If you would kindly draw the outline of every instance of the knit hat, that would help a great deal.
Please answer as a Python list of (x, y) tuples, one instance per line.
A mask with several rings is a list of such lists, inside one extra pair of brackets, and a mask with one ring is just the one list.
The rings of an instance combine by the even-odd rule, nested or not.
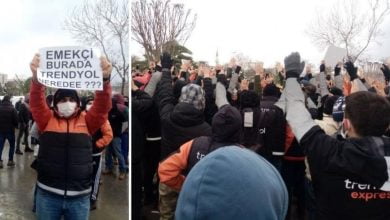
[(65, 97), (70, 97), (76, 100), (77, 105), (79, 108), (80, 104), (80, 100), (76, 90), (64, 89), (58, 89), (55, 93), (53, 99), (53, 106), (55, 107), (59, 101)]
[(250, 91), (245, 90), (241, 92), (240, 97), (240, 107), (243, 108), (247, 108), (258, 107), (260, 104), (260, 99), (258, 95), (255, 91), (249, 90)]
[(261, 219), (284, 220), (288, 209), (288, 195), (286, 187), (282, 178), (276, 168), (263, 158), (250, 150), (233, 146), (226, 146), (218, 149), (208, 154), (195, 165), (187, 176), (179, 195), (174, 219), (181, 220), (225, 219), (223, 220), (233, 219), (248, 220)]
[(113, 99), (115, 103), (120, 104), (124, 104), (124, 99), (122, 95), (120, 94), (115, 94), (114, 96), (113, 94)]
[(205, 94), (203, 90), (199, 85), (193, 84), (189, 84), (185, 86), (184, 86), (181, 91), (181, 95), (179, 99), (179, 102), (182, 102), (191, 104), (196, 108), (199, 110), (203, 110), (205, 107)]
[(270, 96), (278, 98), (280, 98), (281, 94), (280, 90), (276, 85), (272, 83), (273, 84), (269, 84), (264, 87), (263, 92), (263, 96)]
[(242, 117), (239, 111), (234, 107), (230, 105), (223, 105), (219, 110), (213, 117), (212, 122), (212, 132), (214, 141), (222, 143), (239, 143), (241, 134), (242, 121)]
[(331, 115), (333, 111), (333, 107), (335, 103), (339, 97), (340, 96), (328, 96), (324, 103), (324, 106), (323, 113), (330, 115)]
[(90, 95), (91, 96), (86, 97), (83, 99), (82, 100), (82, 105), (81, 109), (84, 110), (86, 109), (86, 105), (89, 104), (87, 103), (94, 100), (94, 96)]
[(343, 91), (340, 89), (336, 87), (332, 87), (329, 92), (334, 95), (337, 96), (343, 96)]
[(332, 111), (333, 120), (337, 122), (339, 122), (343, 121), (345, 108), (345, 98), (344, 96), (340, 96), (336, 101), (333, 107), (333, 113)]

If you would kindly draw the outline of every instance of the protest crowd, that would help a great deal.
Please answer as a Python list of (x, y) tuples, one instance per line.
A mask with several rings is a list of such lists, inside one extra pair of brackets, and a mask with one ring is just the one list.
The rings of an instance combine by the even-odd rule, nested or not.
[(390, 64), (380, 64), (380, 79), (373, 80), (363, 74), (358, 74), (361, 70), (352, 61), (345, 61), (329, 67), (325, 61), (319, 61), (319, 71), (305, 64), (297, 51), (284, 58), (284, 65), (277, 65), (272, 72), (266, 71), (261, 64), (255, 66), (254, 78), (247, 77), (238, 63), (233, 58), (229, 65), (210, 67), (206, 65), (193, 66), (185, 61), (178, 72), (168, 52), (163, 54), (157, 63), (152, 63), (144, 70), (132, 69), (132, 153), (131, 158), (132, 168), (132, 219), (148, 219), (149, 213), (158, 213), (160, 220), (176, 219), (180, 220), (199, 219), (289, 219), (348, 219), (381, 220), (390, 219), (390, 141), (389, 137), (390, 107), (389, 96)]
[[(44, 220), (69, 219), (89, 219), (90, 211), (100, 208), (97, 205), (99, 186), (104, 183), (101, 179), (101, 174), (111, 176), (118, 179), (121, 184), (127, 177), (129, 159), (128, 98), (120, 94), (112, 94), (110, 82), (110, 76), (112, 69), (111, 63), (104, 57), (99, 60), (103, 76), (103, 90), (89, 96), (80, 96), (76, 90), (68, 89), (57, 89), (54, 94), (48, 94), (45, 90), (45, 86), (37, 80), (37, 70), (39, 66), (40, 55), (36, 54), (30, 65), (32, 76), (30, 91), (13, 106), (10, 95), (6, 95), (2, 98), (0, 106), (0, 168), (10, 172), (19, 159), (15, 161), (15, 157), (23, 157), (27, 154), (34, 154), (35, 159), (27, 169), (35, 169), (37, 174), (35, 188), (33, 198), (30, 198), (32, 211), (36, 213), (36, 218)], [(9, 146), (8, 155), (2, 155), (5, 145), (6, 140)], [(103, 200), (100, 204), (104, 204)]]

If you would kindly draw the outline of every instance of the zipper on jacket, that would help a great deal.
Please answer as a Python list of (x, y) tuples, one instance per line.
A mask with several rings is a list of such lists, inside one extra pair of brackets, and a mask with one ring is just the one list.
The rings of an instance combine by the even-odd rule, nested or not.
[(69, 121), (70, 120), (66, 119), (67, 125), (66, 141), (65, 154), (65, 189), (64, 198), (68, 197), (67, 196), (68, 180), (68, 163), (69, 163), (68, 159), (69, 143)]

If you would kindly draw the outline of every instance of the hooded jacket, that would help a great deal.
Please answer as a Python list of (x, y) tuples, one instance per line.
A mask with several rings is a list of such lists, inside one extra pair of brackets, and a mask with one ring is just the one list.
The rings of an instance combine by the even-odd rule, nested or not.
[(327, 135), (324, 132), (312, 119), (304, 104), (304, 96), (301, 91), (300, 87), (295, 78), (289, 78), (286, 83), (286, 87), (278, 104), (283, 109), (287, 110), (286, 117), (296, 137), (307, 156), (310, 167), (310, 171), (312, 178), (313, 187), (318, 209), (318, 215), (315, 219), (352, 219), (357, 220), (361, 219), (380, 220), (390, 219), (390, 181), (389, 177), (390, 163), (390, 143), (388, 138), (374, 137), (369, 136), (357, 139), (353, 138), (345, 140), (340, 140)]
[(79, 110), (74, 115), (69, 118), (63, 118), (59, 117), (55, 110), (51, 110), (46, 103), (44, 91), (45, 87), (36, 81), (32, 81), (30, 89), (30, 108), (34, 119), (41, 133), (40, 138), (40, 145), (38, 157), (38, 180), (37, 184), (41, 189), (63, 196), (79, 196), (89, 194), (91, 190), (92, 164), (92, 146), (91, 135), (97, 131), (107, 119), (107, 114), (111, 106), (110, 98), (111, 90), (110, 83), (104, 82), (103, 91), (96, 91), (94, 103), (90, 110), (86, 113)]
[(284, 183), (278, 171), (269, 163), (265, 159), (249, 150), (233, 146), (227, 146), (216, 150), (205, 157), (192, 169), (187, 178), (180, 193), (176, 209), (175, 219), (180, 220), (206, 220), (210, 219), (237, 220), (237, 219), (244, 220), (265, 219), (270, 220), (284, 220), (288, 206), (288, 194)]
[(18, 117), (16, 109), (15, 109), (10, 101), (5, 101), (3, 100), (0, 105), (0, 131), (1, 133), (6, 132), (14, 132), (16, 127), (18, 126)]
[(158, 85), (155, 95), (156, 101), (158, 105), (161, 125), (161, 135), (162, 139), (161, 148), (161, 159), (165, 158), (170, 154), (178, 149), (184, 143), (196, 137), (205, 136), (211, 136), (211, 127), (205, 122), (204, 118), (203, 111), (197, 109), (191, 104), (183, 102), (179, 102), (175, 107), (174, 102), (171, 75), (169, 71), (163, 71), (161, 80)]
[(145, 92), (141, 90), (131, 91), (132, 98), (131, 101), (132, 102), (131, 107), (132, 120), (131, 127), (132, 125), (131, 139), (132, 143), (131, 144), (131, 160), (133, 164), (141, 163), (142, 159), (142, 152), (144, 147), (145, 141), (145, 120), (150, 116), (146, 112), (150, 111), (153, 105), (153, 101), (151, 97)]
[(205, 136), (199, 137), (187, 142), (181, 146), (179, 150), (164, 160), (160, 163), (158, 171), (160, 179), (160, 182), (172, 188), (179, 190), (184, 182), (185, 177), (200, 160), (209, 153), (223, 146), (234, 145), (239, 145), (242, 122), (240, 113), (236, 108), (229, 105), (223, 105), (221, 108), (213, 118), (212, 129), (213, 133), (212, 137), (207, 137)]

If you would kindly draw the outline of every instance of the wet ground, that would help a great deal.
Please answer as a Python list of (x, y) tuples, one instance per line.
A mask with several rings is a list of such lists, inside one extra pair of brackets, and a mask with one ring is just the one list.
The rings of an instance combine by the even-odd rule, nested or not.
[[(8, 161), (8, 143), (6, 143), (2, 157), (4, 165), (4, 169), (0, 169), (0, 220), (31, 220), (36, 218), (32, 210), (33, 192), (36, 179), (36, 171), (29, 167), (34, 158), (33, 153), (25, 153), (22, 155), (15, 155), (14, 158), (16, 165), (15, 167), (7, 167), (6, 164)], [(128, 177), (124, 180), (118, 180), (117, 176), (101, 176), (103, 182), (100, 188), (98, 203), (98, 208), (90, 213), (90, 220), (125, 220), (129, 219), (129, 202), (128, 198), (129, 192), (129, 186)], [(24, 149), (24, 145), (22, 145), (22, 149)]]

